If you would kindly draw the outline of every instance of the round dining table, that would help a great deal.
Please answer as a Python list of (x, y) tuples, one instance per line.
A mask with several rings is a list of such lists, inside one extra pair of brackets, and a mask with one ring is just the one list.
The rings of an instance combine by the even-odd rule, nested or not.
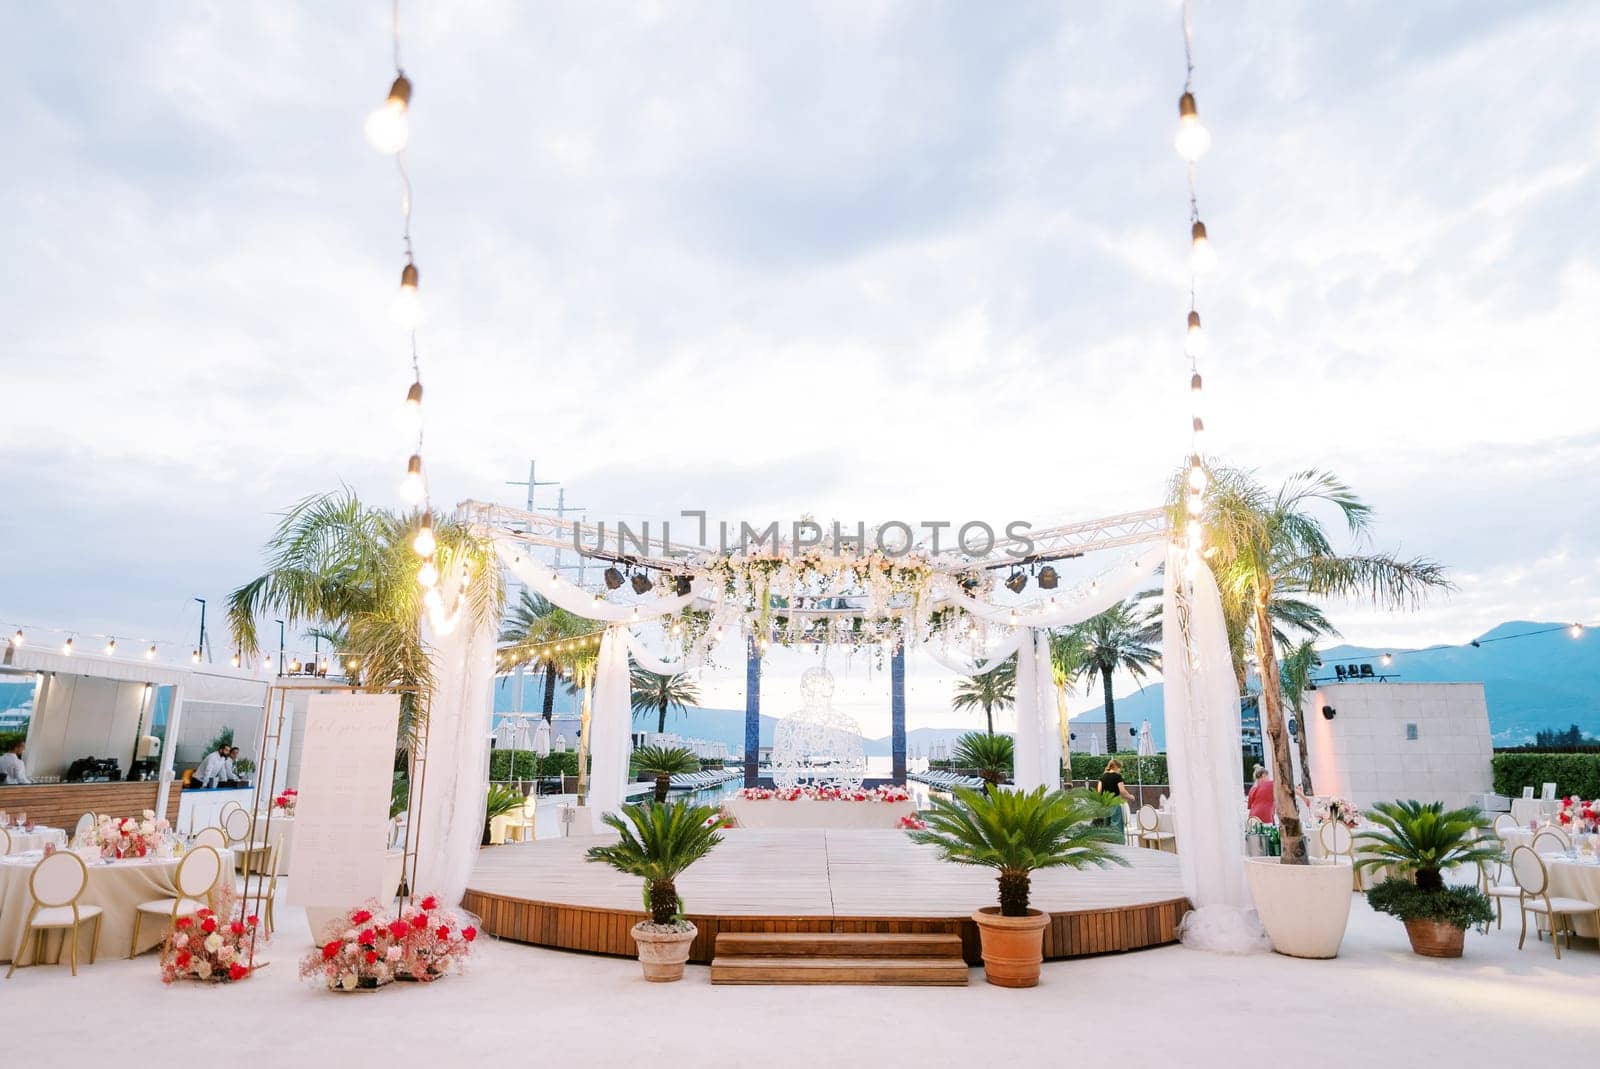
[(63, 829), (40, 826), (36, 826), (27, 831), (14, 828), (7, 829), (10, 845), (9, 854), (18, 854), (43, 851), (47, 844), (63, 850), (68, 844), (68, 835)]
[[(1592, 854), (1575, 859), (1548, 855), (1544, 857), (1549, 877), (1549, 891), (1551, 896), (1585, 900), (1600, 907), (1600, 861)], [(1600, 938), (1600, 926), (1595, 912), (1585, 914), (1573, 914), (1572, 925), (1579, 937)]]
[[(175, 877), (181, 859), (148, 857), (110, 861), (94, 860), (87, 863), (88, 881), (79, 904), (98, 906), (104, 910), (98, 948), (101, 956), (127, 957), (138, 904), (177, 895)], [(0, 859), (0, 961), (10, 962), (19, 948), (32, 903), (29, 885), (31, 873), (43, 856), (41, 851), (9, 855)], [(156, 946), (165, 937), (165, 923), (146, 923), (141, 926), (139, 954)], [(57, 960), (62, 942), (60, 930), (48, 933), (45, 961)], [(232, 851), (221, 850), (224, 879), (232, 872)], [(80, 935), (80, 961), (85, 958), (83, 938), (92, 936), (92, 924)]]

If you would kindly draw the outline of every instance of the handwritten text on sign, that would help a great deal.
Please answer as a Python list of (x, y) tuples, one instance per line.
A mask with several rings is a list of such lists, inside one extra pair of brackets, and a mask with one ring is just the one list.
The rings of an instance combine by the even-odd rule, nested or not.
[(295, 905), (346, 908), (373, 898), (386, 898), (394, 889), (383, 886), (393, 765), (400, 701), (397, 694), (336, 693), (308, 695), (290, 861), (292, 876), (286, 900)]

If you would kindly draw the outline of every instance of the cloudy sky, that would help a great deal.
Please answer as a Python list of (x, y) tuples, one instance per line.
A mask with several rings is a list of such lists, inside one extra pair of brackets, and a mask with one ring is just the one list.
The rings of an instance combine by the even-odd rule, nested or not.
[[(1186, 445), (1186, 189), (1171, 141), (1184, 66), (1176, 2), (1113, 4), (431, 4), (406, 23), (417, 247), (429, 317), (421, 334), (435, 498), (518, 500), (530, 457), (595, 519), (667, 517), (686, 507), (733, 519), (1082, 519), (1154, 505)], [(0, 5), (4, 141), (0, 465), (0, 623), (191, 643), (198, 607), (252, 575), (276, 510), (345, 481), (373, 501), (391, 504), (408, 449), (393, 415), (410, 379), (403, 340), (386, 313), (400, 261), (397, 177), (360, 132), (392, 75), (386, 3), (320, 4)], [(1586, 87), (1600, 58), (1600, 20), (1586, 3), (1291, 4), (1197, 2), (1196, 93), (1216, 143), (1199, 168), (1201, 207), (1222, 262), (1199, 292), (1209, 336), (1207, 421), (1215, 454), (1274, 479), (1309, 465), (1335, 470), (1377, 507), (1377, 546), (1448, 562), (1460, 590), (1412, 615), (1333, 607), (1349, 641), (1401, 645), (1462, 641), (1504, 619), (1600, 619), (1600, 368), (1600, 102)], [(878, 711), (884, 684), (855, 671), (854, 695)], [(912, 702), (934, 717), (948, 685), (927, 683)], [(732, 679), (707, 681), (712, 697), (738, 696)]]

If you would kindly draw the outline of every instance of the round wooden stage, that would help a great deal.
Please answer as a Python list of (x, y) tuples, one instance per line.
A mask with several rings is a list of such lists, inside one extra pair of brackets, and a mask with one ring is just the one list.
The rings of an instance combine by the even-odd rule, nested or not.
[[(932, 848), (915, 845), (900, 830), (726, 830), (723, 843), (677, 882), (689, 917), (699, 928), (690, 960), (710, 962), (718, 932), (954, 933), (961, 935), (967, 962), (980, 963), (978, 937), (970, 912), (996, 902), (996, 883), (991, 870), (942, 862)], [(644, 917), (639, 880), (583, 860), (586, 848), (609, 838), (590, 835), (483, 849), (462, 905), (482, 918), (481, 929), (503, 938), (537, 945), (633, 957), (637, 953), (628, 929)], [(1176, 942), (1177, 925), (1189, 906), (1181, 887), (1176, 855), (1145, 849), (1119, 848), (1129, 867), (1043, 870), (1032, 875), (1032, 905), (1052, 914), (1043, 945), (1046, 958), (1066, 958)]]

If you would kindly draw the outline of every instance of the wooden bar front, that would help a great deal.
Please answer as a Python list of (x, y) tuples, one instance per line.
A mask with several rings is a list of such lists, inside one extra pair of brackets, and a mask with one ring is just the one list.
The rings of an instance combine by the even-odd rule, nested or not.
[[(70, 835), (82, 815), (87, 812), (116, 817), (133, 817), (155, 808), (159, 784), (154, 780), (141, 782), (39, 784), (35, 785), (0, 785), (0, 808), (13, 816), (25, 812), (32, 823), (63, 829)], [(169, 794), (166, 816), (175, 826), (182, 786), (175, 782)]]

